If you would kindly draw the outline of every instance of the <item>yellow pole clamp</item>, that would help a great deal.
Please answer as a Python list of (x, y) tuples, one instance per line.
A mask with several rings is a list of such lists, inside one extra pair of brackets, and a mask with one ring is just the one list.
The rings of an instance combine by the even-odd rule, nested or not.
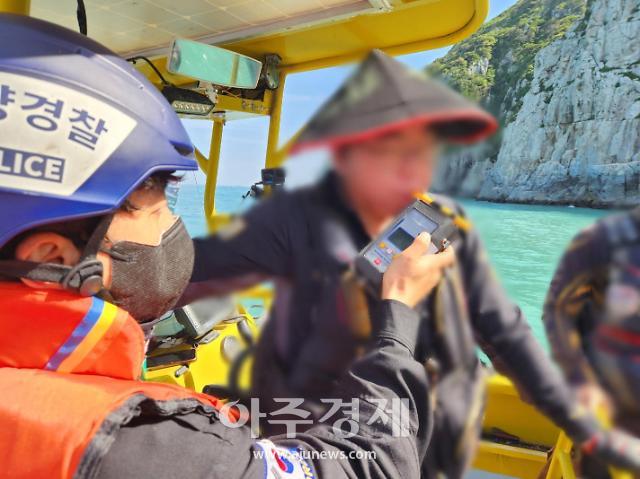
[(9, 13), (25, 15), (29, 16), (31, 1), (29, 0), (0, 0), (0, 12), (5, 13)]

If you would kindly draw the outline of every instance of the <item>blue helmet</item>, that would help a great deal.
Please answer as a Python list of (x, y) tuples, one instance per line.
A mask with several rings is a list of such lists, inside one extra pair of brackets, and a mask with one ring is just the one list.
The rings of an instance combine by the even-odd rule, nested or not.
[(80, 34), (44, 21), (19, 15), (0, 14), (0, 248), (19, 233), (39, 225), (92, 216), (107, 215), (117, 209), (134, 189), (149, 176), (157, 171), (195, 170), (198, 166), (193, 157), (193, 146), (182, 124), (170, 105), (152, 84), (131, 65), (112, 51)]

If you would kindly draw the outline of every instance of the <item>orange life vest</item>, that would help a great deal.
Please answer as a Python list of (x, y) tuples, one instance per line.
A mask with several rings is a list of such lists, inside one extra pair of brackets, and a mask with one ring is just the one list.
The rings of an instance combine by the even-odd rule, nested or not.
[(193, 410), (216, 418), (221, 404), (215, 398), (175, 386), (137, 381), (144, 357), (144, 337), (139, 325), (124, 311), (97, 298), (82, 298), (60, 290), (35, 290), (17, 283), (0, 283), (0, 410), (0, 477), (23, 478), (60, 478), (83, 477), (96, 469), (119, 428), (142, 410), (164, 417)]

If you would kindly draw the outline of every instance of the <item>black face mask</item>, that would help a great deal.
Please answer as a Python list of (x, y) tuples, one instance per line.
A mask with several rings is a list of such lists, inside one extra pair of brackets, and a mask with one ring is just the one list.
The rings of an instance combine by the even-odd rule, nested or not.
[(193, 268), (194, 256), (193, 244), (182, 220), (178, 219), (163, 235), (159, 245), (153, 246), (126, 241), (117, 242), (110, 248), (101, 250), (112, 258), (112, 285), (105, 291), (104, 298), (125, 310), (140, 323), (152, 321), (171, 310), (183, 293), (189, 282)]

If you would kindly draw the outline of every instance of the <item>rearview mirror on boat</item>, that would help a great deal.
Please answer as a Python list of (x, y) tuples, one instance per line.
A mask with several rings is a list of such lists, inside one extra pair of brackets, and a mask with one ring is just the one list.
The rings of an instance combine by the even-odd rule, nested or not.
[(255, 88), (258, 82), (262, 67), (262, 62), (246, 56), (221, 48), (185, 39), (176, 39), (172, 42), (166, 68), (169, 72), (182, 75), (209, 82), (216, 85), (249, 89)]

